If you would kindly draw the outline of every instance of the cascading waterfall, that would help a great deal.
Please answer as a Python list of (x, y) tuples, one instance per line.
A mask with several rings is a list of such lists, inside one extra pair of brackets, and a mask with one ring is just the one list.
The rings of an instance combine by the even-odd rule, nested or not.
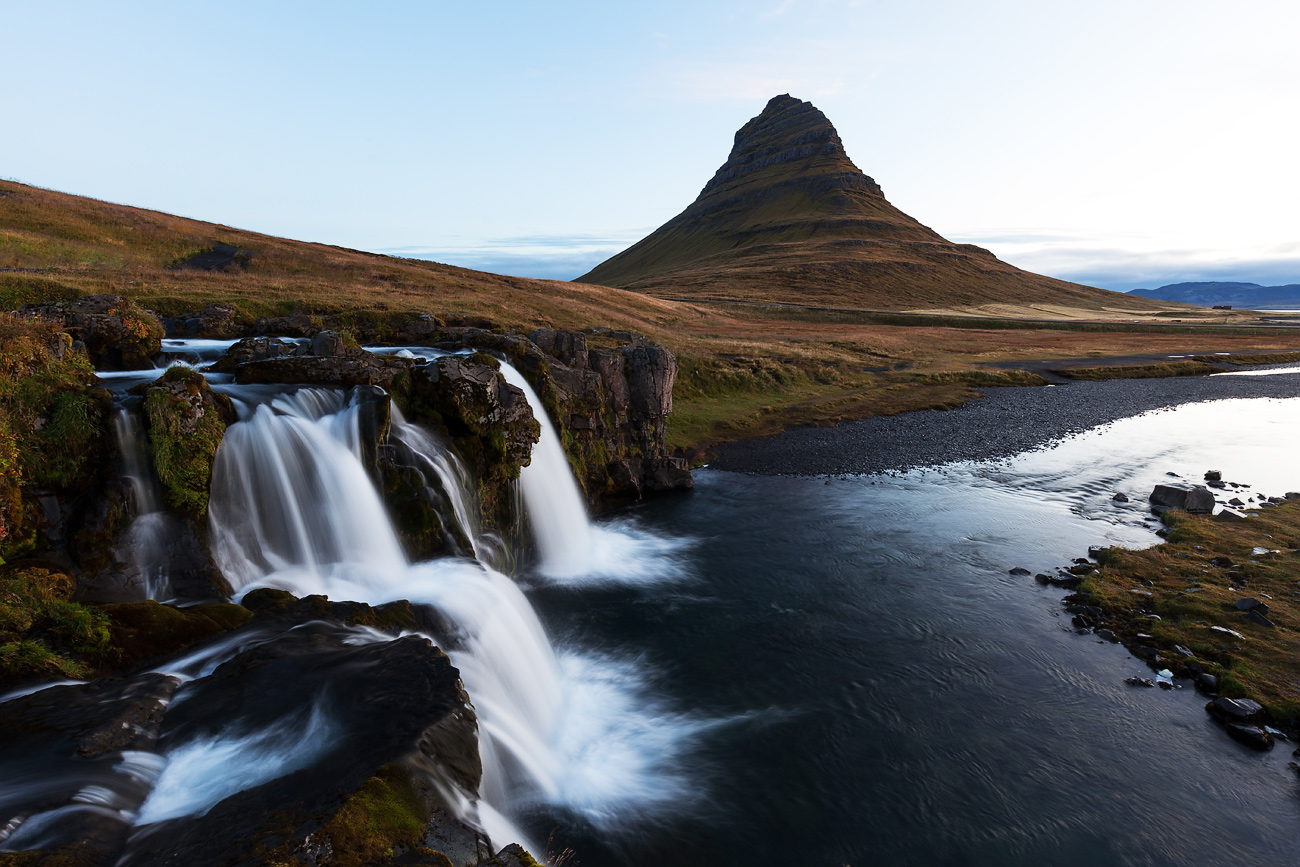
[(680, 564), (673, 556), (684, 544), (684, 540), (663, 538), (640, 529), (625, 521), (595, 525), (589, 520), (580, 490), (559, 437), (540, 400), (522, 373), (504, 361), (500, 370), (508, 382), (522, 389), (541, 428), (540, 437), (532, 452), (530, 464), (521, 469), (519, 486), (540, 555), (539, 571), (553, 581), (566, 584), (597, 583), (635, 583), (648, 584), (681, 577)]
[(516, 793), (532, 790), (546, 796), (559, 769), (551, 744), (561, 695), (557, 660), (539, 620), (519, 588), (503, 574), (470, 560), (448, 558), (412, 565), (406, 560), (382, 504), (359, 459), (356, 435), (360, 403), (320, 389), (306, 389), (265, 402), (238, 399), (240, 422), (228, 428), (215, 462), (210, 514), (214, 550), (225, 575), (240, 596), (257, 587), (277, 587), (299, 595), (312, 594), (377, 604), (403, 599), (436, 607), (452, 625), (456, 634), (442, 637), (474, 703), (478, 714), (484, 771), (481, 798), (486, 808), (465, 817), (480, 822), (495, 840), (523, 839), (502, 817)]
[(163, 506), (161, 488), (152, 470), (148, 452), (148, 442), (138, 415), (120, 406), (114, 418), (114, 429), (123, 459), (123, 479), (131, 490), (136, 510), (136, 516), (126, 533), (122, 544), (135, 572), (139, 575), (145, 598), (163, 600), (172, 596), (169, 577), (167, 542), (176, 536), (175, 519)]
[(419, 426), (406, 421), (399, 408), (394, 405), (391, 409), (392, 416), (390, 439), (404, 450), (407, 457), (413, 461), (429, 480), (437, 483), (432, 499), (444, 501), (452, 512), (457, 525), (467, 536), (475, 559), (499, 571), (504, 570), (510, 557), (503, 541), (494, 534), (485, 534), (482, 530), (472, 492), (472, 485), (468, 471), (452, 451), (434, 435)]
[(507, 363), (502, 363), (501, 371), (506, 380), (523, 391), (541, 428), (541, 435), (532, 452), (530, 464), (521, 471), (519, 484), (541, 557), (541, 570), (550, 577), (564, 577), (587, 572), (593, 547), (592, 532), (580, 492), (558, 436), (536, 393), (522, 374)]

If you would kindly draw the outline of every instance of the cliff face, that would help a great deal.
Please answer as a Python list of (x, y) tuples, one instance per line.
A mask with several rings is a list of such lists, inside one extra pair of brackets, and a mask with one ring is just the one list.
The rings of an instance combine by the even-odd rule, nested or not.
[(1050, 303), (1080, 306), (1111, 304), (1136, 308), (1148, 306), (1146, 301), (1025, 272), (1002, 262), (982, 248), (950, 242), (889, 203), (877, 183), (852, 164), (831, 121), (812, 104), (781, 94), (737, 132), (731, 153), (691, 206), (649, 236), (577, 280), (665, 296), (840, 305), (882, 309), (966, 306), (997, 302)]

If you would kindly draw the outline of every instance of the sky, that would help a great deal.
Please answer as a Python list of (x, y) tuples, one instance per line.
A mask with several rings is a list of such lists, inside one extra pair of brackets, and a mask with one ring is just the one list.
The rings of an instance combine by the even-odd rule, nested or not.
[(726, 158), (736, 130), (780, 92), (810, 101), (829, 116), (856, 165), (875, 179), (893, 204), (954, 241), (979, 244), (1019, 267), (1121, 291), (1195, 279), (1300, 284), (1300, 5), (1291, 0), (1091, 0), (1086, 5), (1017, 0), (797, 0), (689, 2), (227, 2), (219, 4), (7, 2), (0, 73), (0, 178), (283, 236), (527, 276), (572, 279), (684, 210)]

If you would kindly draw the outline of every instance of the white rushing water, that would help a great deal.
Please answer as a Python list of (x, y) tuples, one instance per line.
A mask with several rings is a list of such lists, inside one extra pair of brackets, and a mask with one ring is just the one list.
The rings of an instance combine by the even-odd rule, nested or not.
[(501, 371), (506, 380), (523, 391), (541, 427), (540, 438), (533, 450), (530, 463), (521, 470), (519, 485), (540, 556), (539, 571), (549, 579), (568, 584), (597, 583), (630, 583), (647, 584), (683, 577), (680, 562), (672, 555), (684, 548), (685, 540), (661, 537), (622, 521), (596, 526), (590, 522), (581, 493), (559, 437), (536, 392), (518, 370), (503, 361)]
[(148, 452), (148, 442), (138, 416), (124, 408), (119, 408), (114, 418), (114, 429), (123, 459), (123, 479), (131, 490), (137, 514), (119, 546), (129, 561), (141, 584), (141, 590), (146, 598), (160, 600), (171, 599), (168, 543), (179, 534), (175, 517), (164, 507), (160, 485), (154, 474)]
[[(238, 597), (259, 586), (377, 604), (402, 599), (434, 606), (451, 625), (454, 635), (441, 636), (477, 711), (484, 772), (479, 804), (450, 791), (466, 819), (479, 822), (496, 842), (525, 839), (507, 818), (533, 802), (559, 804), (580, 812), (596, 824), (641, 814), (653, 804), (687, 803), (686, 786), (674, 759), (681, 745), (700, 726), (658, 708), (647, 697), (636, 664), (572, 651), (558, 656), (527, 598), (510, 578), (480, 560), (493, 557), (477, 527), (477, 506), (465, 468), (436, 438), (394, 414), (392, 438), (415, 455), (448, 497), (453, 519), (472, 541), (479, 560), (450, 557), (419, 563), (408, 562), (361, 460), (358, 428), (362, 399), (329, 390), (305, 389), (272, 397), (249, 390), (234, 393), (241, 421), (228, 429), (215, 462), (210, 517), (214, 552)], [(588, 520), (563, 453), (543, 458), (524, 499), (534, 526), (546, 527), (547, 551), (577, 571), (605, 544), (606, 555), (635, 580), (677, 574), (676, 543), (625, 527), (600, 532)], [(216, 765), (208, 760), (233, 744), (209, 744), (173, 767), (193, 769), (191, 786), (207, 791), (218, 790), (206, 781)], [(235, 648), (222, 648), (168, 667), (181, 677), (202, 676)], [(560, 536), (571, 531), (581, 542), (570, 546)], [(558, 450), (558, 439), (548, 425), (549, 439)]]

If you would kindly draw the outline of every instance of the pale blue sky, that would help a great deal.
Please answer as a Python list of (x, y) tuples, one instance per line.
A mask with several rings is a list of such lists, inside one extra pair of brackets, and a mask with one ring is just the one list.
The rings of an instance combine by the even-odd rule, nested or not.
[(1300, 4), (1281, 0), (1099, 0), (1077, 5), (1025, 0), (778, 0), (723, 2), (392, 3), (10, 3), (3, 16), (5, 50), (0, 53), (0, 177), (286, 236), (379, 251), (421, 253), (452, 263), (532, 276), (573, 277), (684, 209), (727, 155), (734, 131), (779, 92), (810, 100), (830, 116), (852, 157), (896, 205), (952, 239), (983, 244), (1021, 267), (1117, 289), (1199, 278), (1300, 283), (1300, 172), (1294, 155), (1300, 138)]

